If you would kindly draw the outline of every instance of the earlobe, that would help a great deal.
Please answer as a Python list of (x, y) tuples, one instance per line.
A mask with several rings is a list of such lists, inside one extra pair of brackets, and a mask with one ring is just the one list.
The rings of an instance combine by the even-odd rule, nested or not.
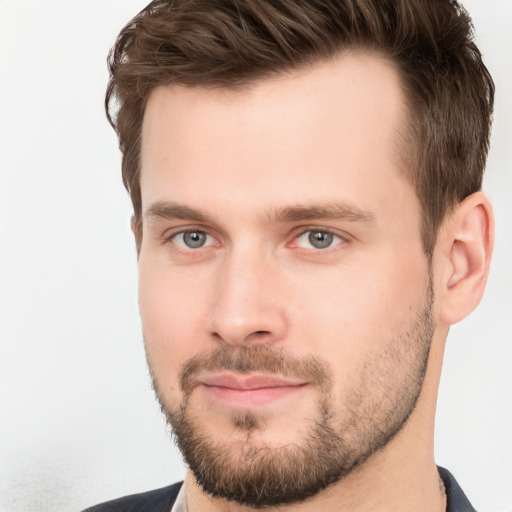
[(442, 279), (438, 291), (440, 314), (440, 320), (447, 325), (451, 325), (460, 321), (474, 310), (482, 298), (488, 275), (494, 240), (494, 218), (492, 209), (489, 199), (481, 191), (468, 196), (465, 200), (455, 207), (454, 211), (446, 220), (439, 234), (443, 239), (440, 244), (440, 249), (443, 253), (441, 260), (443, 264)]

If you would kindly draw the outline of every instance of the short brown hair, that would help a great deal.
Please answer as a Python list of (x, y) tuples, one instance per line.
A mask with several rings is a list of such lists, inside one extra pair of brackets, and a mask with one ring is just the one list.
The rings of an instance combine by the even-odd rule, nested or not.
[(147, 99), (155, 86), (171, 84), (227, 88), (237, 88), (266, 77), (333, 57), (346, 49), (369, 51), (386, 56), (398, 69), (409, 107), (408, 137), (411, 141), (407, 156), (411, 179), (422, 207), (422, 235), (425, 252), (430, 256), (434, 249), (437, 231), (446, 213), (456, 204), (481, 187), (489, 143), (494, 93), (493, 81), (473, 40), (472, 22), (466, 11), (454, 0), (155, 0), (123, 28), (109, 55), (110, 78), (105, 101), (108, 118), (118, 134), (121, 151), (123, 181), (131, 196), (139, 242), (142, 236), (140, 179), (141, 129)]

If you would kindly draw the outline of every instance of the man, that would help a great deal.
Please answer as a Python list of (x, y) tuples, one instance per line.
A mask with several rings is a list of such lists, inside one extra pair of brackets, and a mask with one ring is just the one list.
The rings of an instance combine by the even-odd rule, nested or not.
[(151, 3), (122, 32), (111, 55), (111, 77), (105, 102), (123, 153), (123, 177), (134, 206), (133, 228), (139, 259), (139, 299), (146, 353), (155, 391), (188, 466), (184, 483), (96, 506), (91, 511), (123, 510), (191, 512), (261, 508), (286, 511), (470, 511), (474, 509), (450, 473), (436, 466), (433, 457), (434, 416), (445, 341), (449, 327), (471, 313), (484, 292), (493, 244), (493, 213), (488, 199), (480, 190), (489, 140), (494, 86), (472, 39), (470, 18), (456, 2), (447, 0), (214, 0), (162, 0)]

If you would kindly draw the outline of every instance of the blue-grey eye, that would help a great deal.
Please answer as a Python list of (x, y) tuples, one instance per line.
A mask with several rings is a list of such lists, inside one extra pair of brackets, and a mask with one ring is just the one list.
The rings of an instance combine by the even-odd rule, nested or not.
[(333, 234), (327, 232), (317, 231), (311, 231), (309, 234), (308, 239), (312, 246), (318, 249), (323, 249), (328, 247), (332, 245), (333, 239)]
[(216, 239), (207, 232), (199, 229), (190, 229), (175, 234), (170, 238), (174, 245), (184, 250), (199, 249), (209, 246), (216, 246)]
[(182, 233), (183, 243), (189, 248), (195, 249), (204, 246), (206, 242), (207, 238), (207, 233), (200, 231), (187, 231)]
[(342, 237), (328, 231), (316, 230), (310, 230), (305, 232), (296, 239), (296, 246), (307, 249), (326, 249), (339, 244), (344, 241)]

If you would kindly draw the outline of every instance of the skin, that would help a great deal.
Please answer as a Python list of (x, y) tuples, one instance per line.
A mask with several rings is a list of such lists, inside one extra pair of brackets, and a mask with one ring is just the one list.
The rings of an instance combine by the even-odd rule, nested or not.
[[(346, 395), (358, 385), (364, 368), (385, 355), (393, 340), (404, 332), (424, 306), (430, 268), (420, 237), (420, 206), (402, 163), (398, 132), (405, 125), (407, 112), (397, 73), (389, 62), (373, 55), (345, 54), (337, 59), (257, 83), (239, 91), (169, 86), (156, 88), (149, 98), (143, 125), (141, 186), (143, 210), (143, 235), (139, 256), (139, 301), (148, 361), (166, 407), (176, 410), (184, 398), (177, 379), (185, 361), (221, 347), (237, 348), (264, 345), (298, 358), (314, 356), (327, 363), (333, 379), (332, 399), (341, 422)], [(442, 511), (446, 506), (433, 457), (434, 414), (444, 346), (449, 325), (466, 316), (479, 302), (485, 283), (492, 245), (493, 221), (489, 201), (480, 191), (459, 204), (443, 223), (432, 260), (434, 332), (424, 384), (414, 412), (396, 437), (349, 475), (311, 499), (278, 510), (401, 511)], [(233, 429), (232, 412), (250, 410), (265, 416), (264, 427), (253, 434), (252, 443), (275, 447), (301, 442), (307, 424), (317, 413), (317, 388), (306, 385), (299, 390), (264, 405), (219, 403), (204, 386), (193, 390), (189, 400), (197, 422), (211, 438), (241, 444), (248, 434)], [(189, 511), (246, 510), (241, 506), (205, 495), (189, 473), (186, 478), (186, 494)], [(342, 207), (358, 215), (312, 219), (280, 218), (274, 213), (299, 206)], [(335, 235), (331, 248), (314, 249), (307, 238), (308, 230), (330, 231)], [(180, 233), (186, 230), (207, 230), (207, 244), (196, 249), (187, 248)], [(173, 203), (203, 212), (200, 220), (182, 207), (179, 219), (164, 209)], [(399, 365), (388, 375), (389, 385), (403, 378), (404, 369)]]

